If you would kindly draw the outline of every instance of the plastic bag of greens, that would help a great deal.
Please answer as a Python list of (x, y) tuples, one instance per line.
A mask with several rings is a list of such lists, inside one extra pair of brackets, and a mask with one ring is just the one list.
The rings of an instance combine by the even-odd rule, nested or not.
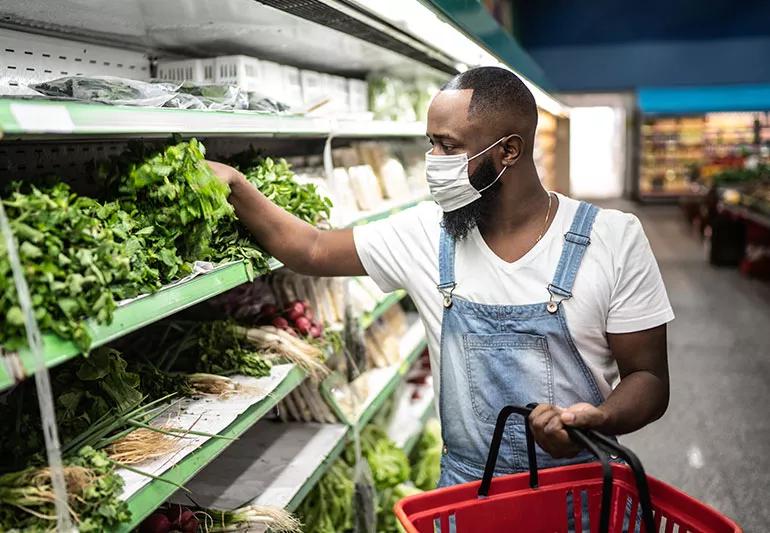
[(195, 97), (201, 102), (205, 109), (218, 110), (240, 110), (249, 108), (249, 101), (248, 94), (237, 86), (226, 84), (196, 84), (189, 82), (185, 82), (178, 88), (179, 95), (189, 95)]
[(126, 105), (148, 107), (161, 107), (176, 95), (177, 85), (170, 83), (153, 83), (123, 78), (108, 76), (68, 76), (31, 85), (33, 89), (49, 97), (70, 98), (83, 101), (99, 102), (117, 105)]
[(361, 441), (358, 431), (354, 431), (353, 449), (355, 454), (355, 463), (353, 467), (354, 479), (353, 518), (354, 522), (353, 533), (376, 533), (377, 523), (377, 497), (374, 480), (369, 463), (363, 456), (361, 449)]
[(290, 111), (290, 106), (284, 103), (256, 92), (250, 91), (248, 94), (248, 109), (256, 111), (275, 114)]

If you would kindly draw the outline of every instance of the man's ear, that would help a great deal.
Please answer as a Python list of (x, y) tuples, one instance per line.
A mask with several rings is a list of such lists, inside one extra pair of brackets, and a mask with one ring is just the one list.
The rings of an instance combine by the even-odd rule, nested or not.
[(512, 134), (502, 140), (501, 145), (504, 151), (502, 159), (502, 164), (505, 166), (512, 166), (517, 162), (524, 150), (524, 140), (519, 134)]

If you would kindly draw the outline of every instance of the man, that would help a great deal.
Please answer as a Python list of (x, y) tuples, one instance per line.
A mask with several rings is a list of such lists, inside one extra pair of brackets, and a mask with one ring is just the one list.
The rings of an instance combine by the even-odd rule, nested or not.
[[(591, 460), (569, 441), (564, 425), (593, 428), (612, 435), (634, 431), (659, 418), (667, 408), (669, 393), (665, 324), (674, 318), (660, 274), (639, 221), (632, 215), (596, 208), (543, 189), (532, 158), (538, 110), (531, 92), (511, 71), (484, 66), (453, 77), (434, 98), (428, 113), (427, 133), (432, 148), (426, 156), (426, 175), (434, 199), (388, 219), (353, 229), (321, 231), (299, 220), (272, 204), (230, 167), (211, 162), (213, 170), (232, 187), (231, 200), (239, 217), (266, 249), (294, 271), (317, 276), (370, 275), (385, 292), (405, 287), (414, 301), (426, 328), (445, 444), (440, 486), (480, 479), (498, 411), (507, 404), (540, 403), (529, 419), (539, 446), (539, 465), (548, 466)], [(525, 470), (524, 421), (510, 419), (496, 473)]]

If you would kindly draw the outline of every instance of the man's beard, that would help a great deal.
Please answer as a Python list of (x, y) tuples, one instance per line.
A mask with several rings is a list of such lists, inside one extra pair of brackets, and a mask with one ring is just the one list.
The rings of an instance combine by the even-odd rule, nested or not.
[[(483, 225), (492, 209), (496, 197), (502, 184), (498, 181), (481, 193), (480, 198), (465, 206), (443, 214), (443, 220), (442, 224), (447, 233), (456, 240), (462, 240), (474, 229), (478, 226)], [(469, 178), (470, 182), (476, 189), (480, 189), (492, 183), (498, 175), (490, 156), (486, 156)]]

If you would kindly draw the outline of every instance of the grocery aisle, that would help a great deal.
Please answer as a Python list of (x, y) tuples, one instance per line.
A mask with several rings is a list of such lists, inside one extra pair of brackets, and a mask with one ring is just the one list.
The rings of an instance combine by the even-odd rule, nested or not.
[(677, 318), (669, 327), (669, 354), (672, 387), (670, 407), (664, 418), (650, 427), (624, 439), (624, 443), (639, 453), (650, 474), (657, 476), (732, 517), (750, 533), (770, 530), (770, 506), (766, 503), (770, 488), (770, 458), (767, 453), (770, 440), (770, 416), (767, 411), (770, 400), (770, 283), (745, 279), (734, 269), (717, 269), (708, 265), (699, 241), (691, 235), (678, 207), (611, 205), (635, 213), (641, 219), (659, 262)]

